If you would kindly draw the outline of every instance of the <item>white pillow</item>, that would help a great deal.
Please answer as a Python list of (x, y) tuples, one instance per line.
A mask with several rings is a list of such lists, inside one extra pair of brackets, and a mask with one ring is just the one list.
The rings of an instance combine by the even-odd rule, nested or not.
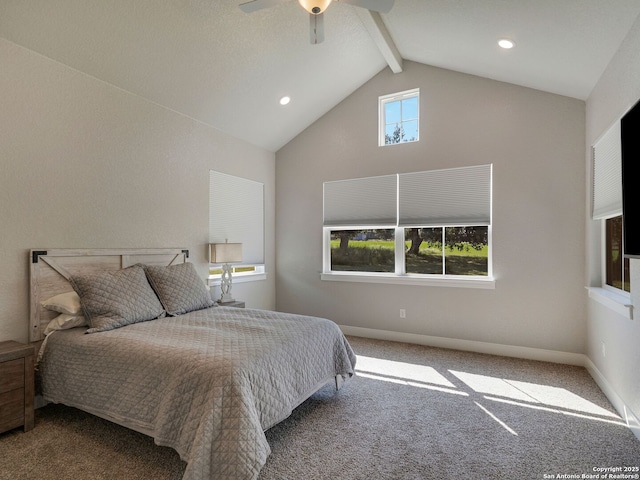
[(51, 319), (44, 332), (45, 337), (54, 331), (75, 328), (73, 327), (87, 326), (86, 320), (84, 316), (80, 315), (61, 314), (52, 320)]
[(69, 315), (78, 315), (81, 311), (80, 299), (78, 295), (75, 291), (60, 294), (41, 302), (42, 307), (46, 308), (46, 309)]

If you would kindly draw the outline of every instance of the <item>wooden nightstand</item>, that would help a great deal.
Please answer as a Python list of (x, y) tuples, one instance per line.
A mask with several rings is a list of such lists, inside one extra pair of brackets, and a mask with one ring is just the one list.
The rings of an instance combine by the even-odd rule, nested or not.
[(0, 342), (0, 433), (22, 426), (25, 432), (31, 430), (34, 426), (34, 350), (33, 346), (11, 341)]
[(225, 303), (217, 302), (219, 306), (230, 307), (241, 308), (245, 308), (245, 302), (243, 301), (235, 301), (231, 302), (227, 302)]

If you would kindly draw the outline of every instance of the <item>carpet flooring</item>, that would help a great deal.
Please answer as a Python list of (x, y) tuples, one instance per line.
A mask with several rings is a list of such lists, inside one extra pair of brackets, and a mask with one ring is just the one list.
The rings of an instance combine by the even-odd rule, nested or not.
[[(348, 337), (358, 357), (357, 374), (338, 393), (328, 384), (295, 410), (291, 416), (265, 433), (272, 450), (258, 480), (497, 479), (595, 478), (609, 478), (600, 469), (629, 467), (628, 475), (640, 475), (640, 444), (584, 368), (353, 337)], [(0, 480), (64, 480), (68, 479), (179, 480), (186, 466), (172, 449), (156, 446), (151, 438), (64, 405), (48, 405), (36, 411), (36, 427), (26, 434), (19, 429), (0, 435)]]

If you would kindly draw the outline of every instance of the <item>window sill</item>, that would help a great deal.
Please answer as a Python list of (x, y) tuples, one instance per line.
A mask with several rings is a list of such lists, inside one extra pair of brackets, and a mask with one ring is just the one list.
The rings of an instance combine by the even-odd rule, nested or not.
[(607, 307), (619, 314), (628, 319), (633, 320), (633, 306), (631, 303), (629, 298), (624, 295), (619, 294), (600, 287), (586, 287), (590, 298)]
[(471, 278), (459, 276), (460, 277), (430, 277), (407, 275), (369, 274), (342, 272), (321, 273), (321, 280), (326, 281), (358, 282), (369, 283), (408, 285), (448, 287), (490, 289), (495, 289), (495, 279), (491, 277), (477, 277)]
[[(262, 280), (266, 280), (268, 274), (262, 271), (261, 273), (241, 274), (232, 274), (232, 283), (242, 283)], [(219, 286), (221, 283), (221, 279), (219, 275), (215, 277), (209, 277), (207, 280), (207, 285), (212, 286)]]

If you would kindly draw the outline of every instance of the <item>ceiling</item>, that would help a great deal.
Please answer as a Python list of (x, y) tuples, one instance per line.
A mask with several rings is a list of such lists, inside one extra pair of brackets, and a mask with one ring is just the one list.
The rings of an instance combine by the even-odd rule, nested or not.
[[(0, 0), (0, 36), (69, 66), (260, 147), (275, 152), (385, 67), (399, 69), (405, 59), (585, 100), (640, 13), (640, 0), (396, 0), (391, 12), (376, 17), (357, 7), (335, 1), (324, 14), (325, 41), (317, 46), (309, 43), (309, 16), (295, 0), (247, 15), (237, 7), (243, 0)], [(516, 48), (505, 52), (495, 44), (503, 36), (516, 41)], [(283, 94), (292, 98), (285, 108), (278, 103)]]

